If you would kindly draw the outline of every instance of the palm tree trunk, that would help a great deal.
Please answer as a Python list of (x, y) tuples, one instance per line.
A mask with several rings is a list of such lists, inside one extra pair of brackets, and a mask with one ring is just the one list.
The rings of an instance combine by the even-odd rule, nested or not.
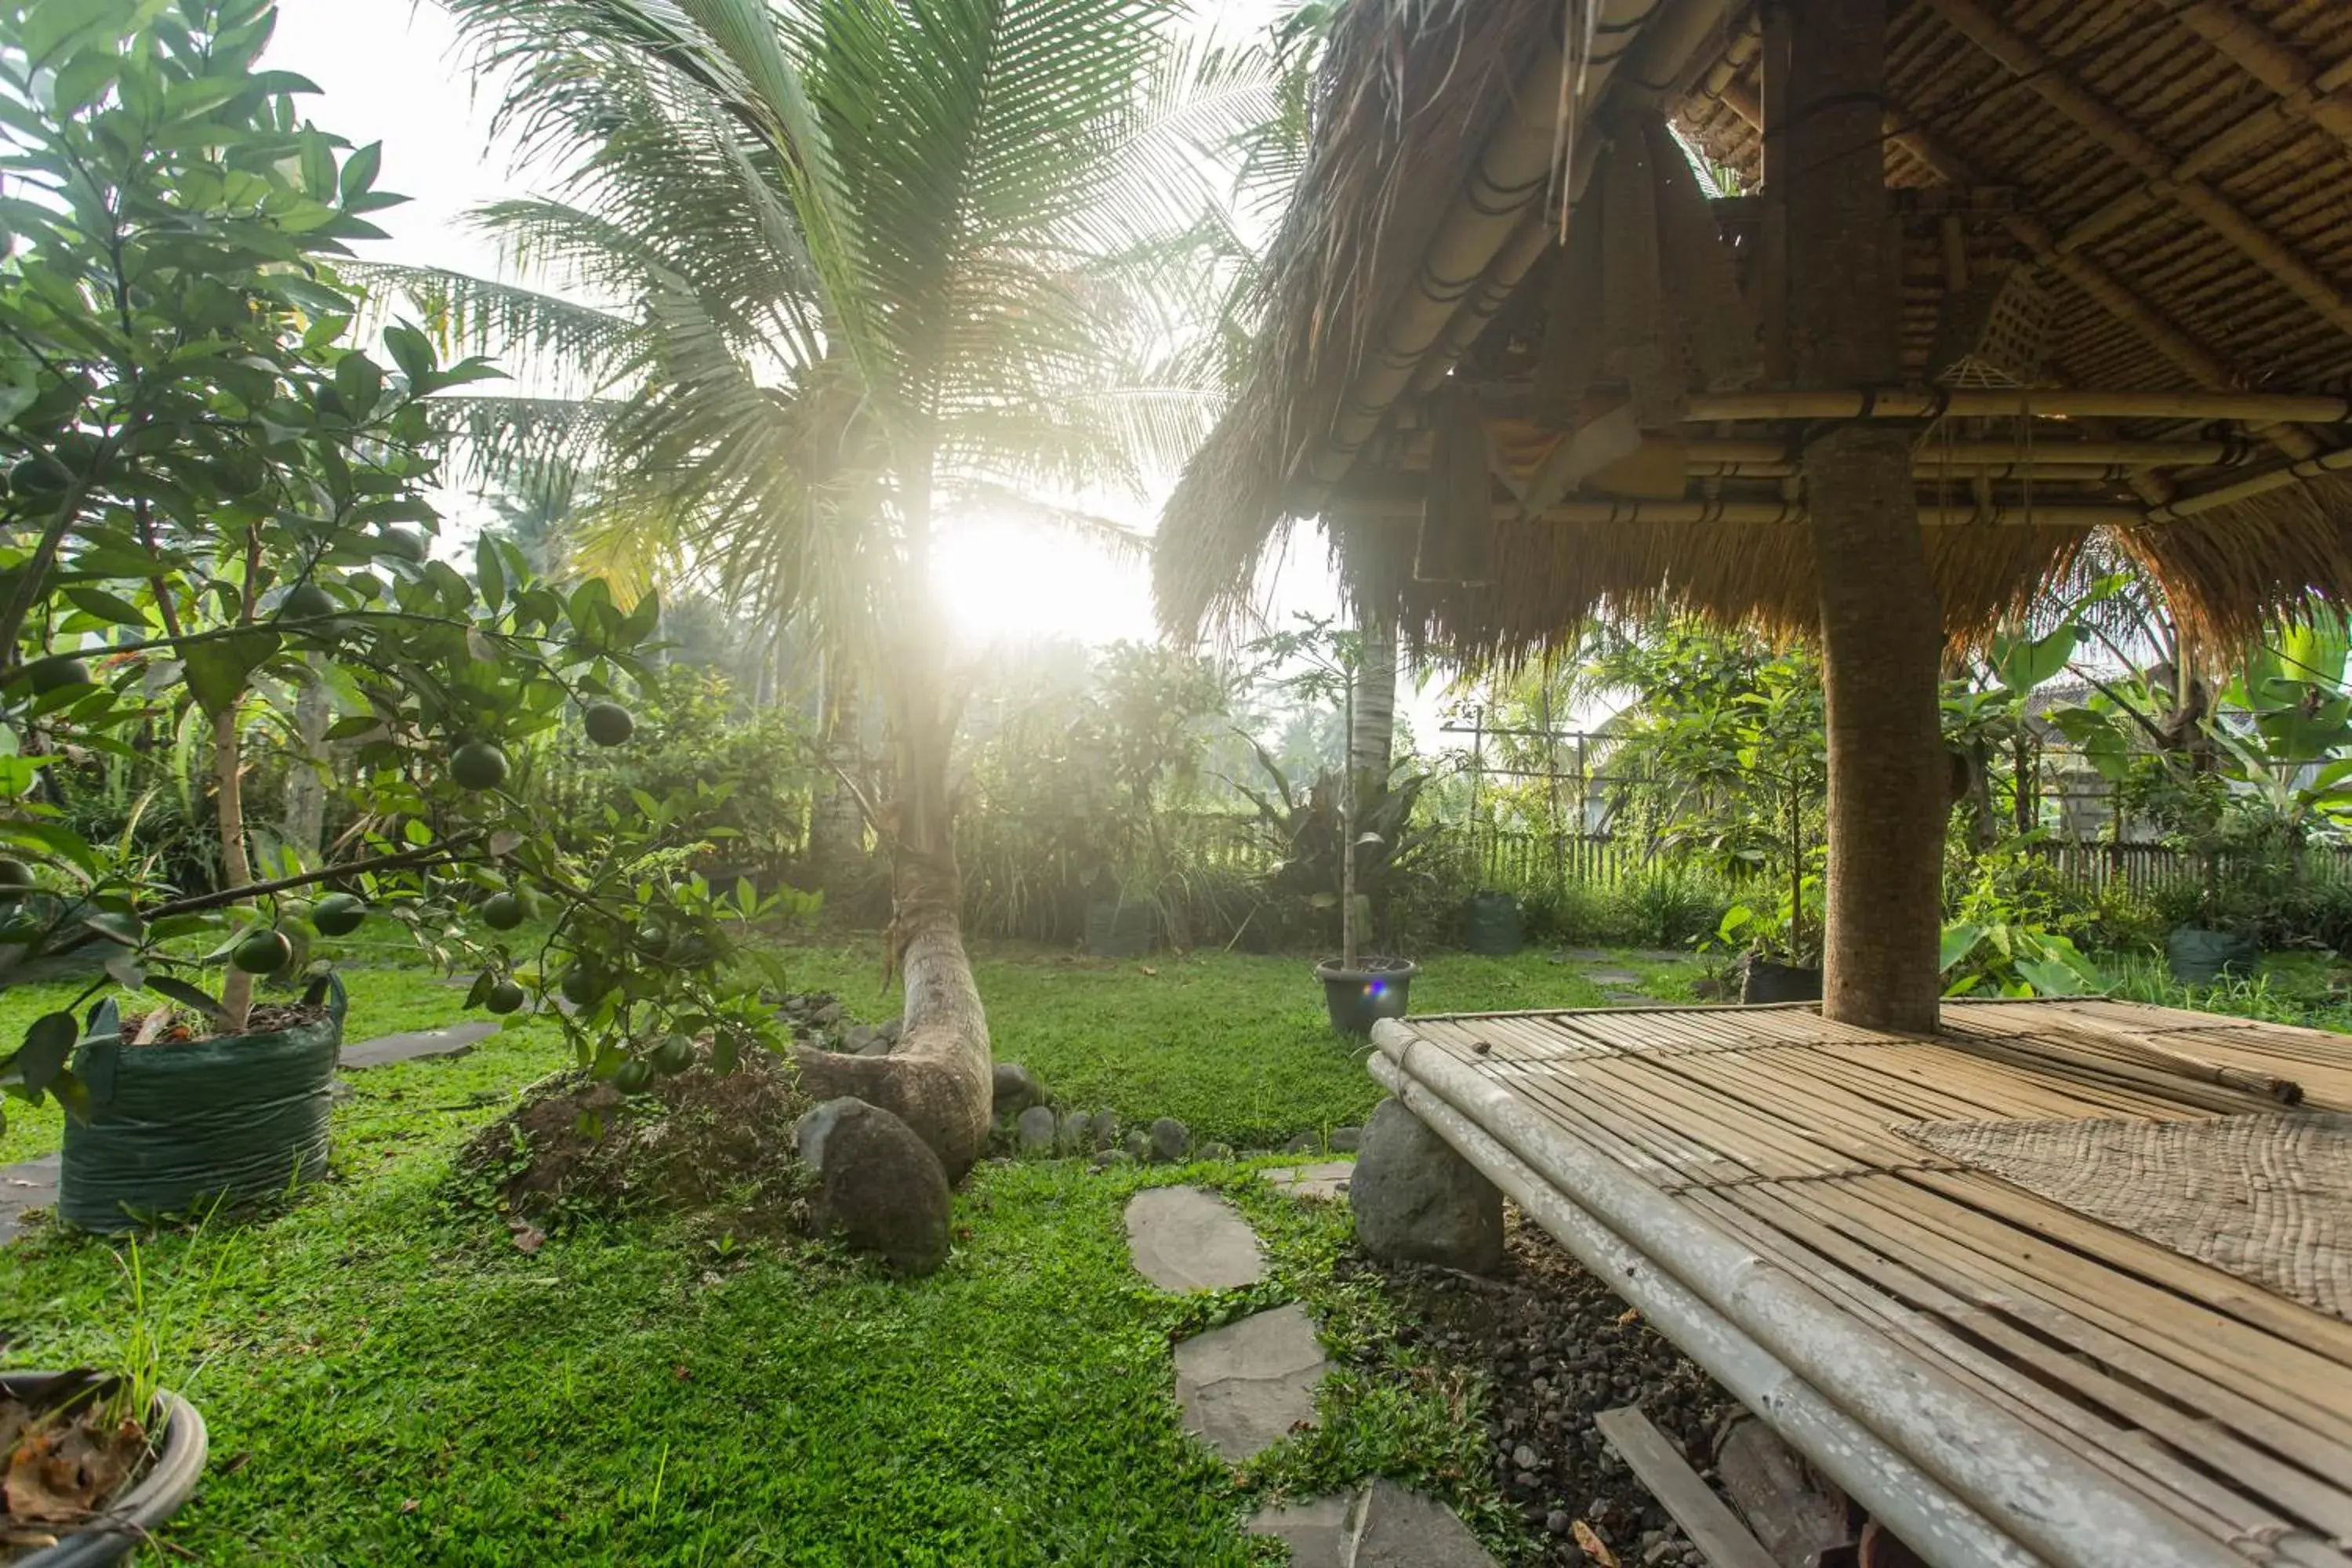
[[(908, 580), (917, 587), (901, 616), (906, 649), (893, 666), (887, 696), (898, 756), (898, 794), (887, 810), (894, 876), (894, 913), (887, 939), (905, 986), (901, 1040), (887, 1057), (866, 1058), (812, 1051), (800, 1056), (802, 1085), (820, 1100), (850, 1095), (898, 1115), (935, 1152), (952, 1182), (968, 1171), (983, 1148), (992, 1120), (992, 1060), (985, 1016), (960, 931), (960, 871), (954, 850), (949, 768), (953, 723), (947, 708), (945, 649), (919, 548), (910, 549)], [(909, 535), (919, 543), (928, 527), (928, 496), (908, 497)]]
[[(1906, 433), (1858, 426), (1832, 428), (1804, 446), (1803, 467), (1820, 592), (1828, 745), (1828, 874), (1823, 1015), (1864, 1026), (1932, 1031), (1937, 1020), (1941, 843), (1949, 804), (1937, 707), (1942, 622), (1916, 515)], [(1881, 120), (1886, 26), (1885, 0), (1791, 0), (1767, 28), (1767, 79), (1785, 82), (1766, 106), (1773, 130), (1767, 190), (1777, 186), (1784, 239), (1785, 363), (1799, 385), (1886, 384), (1899, 379), (1898, 258), (1885, 187)]]
[(824, 772), (819, 781), (810, 825), (810, 857), (819, 885), (831, 892), (852, 881), (866, 858), (864, 810), (851, 781), (862, 775), (861, 719), (858, 681), (847, 660), (834, 652), (825, 658), (824, 730), (820, 745)]
[(1385, 781), (1391, 764), (1394, 742), (1395, 695), (1398, 669), (1396, 627), (1392, 616), (1365, 614), (1360, 624), (1361, 652), (1355, 678), (1353, 715), (1350, 722), (1349, 763), (1359, 776), (1360, 794), (1367, 786), (1377, 791)]

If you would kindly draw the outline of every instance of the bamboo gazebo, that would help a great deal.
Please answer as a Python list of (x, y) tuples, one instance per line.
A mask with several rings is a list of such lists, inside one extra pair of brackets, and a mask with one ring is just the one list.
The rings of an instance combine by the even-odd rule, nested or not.
[(1593, 613), (1664, 603), (1819, 637), (1831, 743), (1825, 997), (1818, 1012), (1632, 1016), (1603, 1029), (1571, 1016), (1383, 1024), (1374, 1072), (1591, 1266), (1672, 1308), (1669, 1332), (1937, 1563), (2352, 1562), (2352, 1348), (2342, 1311), (2130, 1229), (1983, 1152), (2004, 1138), (2081, 1145), (2083, 1161), (2130, 1159), (2158, 1122), (2198, 1121), (2177, 1205), (2284, 1181), (2305, 1209), (2289, 1230), (2228, 1238), (2284, 1269), (2341, 1271), (2352, 1232), (2347, 1184), (2301, 1162), (2342, 1125), (2207, 1079), (2296, 1061), (2318, 1108), (2352, 1115), (2352, 1058), (2331, 1036), (2228, 1034), (2144, 1010), (1994, 1016), (1937, 1004), (1939, 854), (1952, 795), (1936, 707), (1944, 651), (2012, 616), (2096, 541), (2152, 574), (2190, 640), (2217, 650), (2352, 579), (2352, 5), (2337, 0), (1365, 0), (1339, 10), (1317, 90), (1307, 169), (1270, 258), (1245, 384), (1165, 509), (1154, 563), (1162, 621), (1193, 633), (1245, 601), (1257, 562), (1294, 521), (1316, 520), (1360, 608), (1454, 653), (1516, 657), (1565, 643)]

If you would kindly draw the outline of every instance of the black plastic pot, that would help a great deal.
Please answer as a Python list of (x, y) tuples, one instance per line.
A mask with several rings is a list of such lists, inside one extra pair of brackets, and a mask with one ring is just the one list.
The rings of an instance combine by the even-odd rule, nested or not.
[(1469, 901), (1465, 945), (1471, 953), (1491, 956), (1507, 956), (1517, 953), (1525, 943), (1518, 900), (1507, 892), (1485, 891), (1475, 894)]
[(184, 1214), (218, 1201), (235, 1202), (269, 1194), (323, 1175), (328, 1165), (330, 1089), (338, 1058), (347, 1002), (341, 980), (331, 973), (313, 983), (304, 1000), (327, 1007), (326, 1018), (291, 1029), (166, 1045), (125, 1045), (111, 1001), (94, 1010), (72, 1066), (89, 1095), (89, 1118), (67, 1118), (57, 1212), (65, 1222), (92, 1231), (125, 1230), (153, 1215)]
[(2187, 984), (2209, 984), (2226, 974), (2250, 974), (2258, 967), (2262, 953), (2261, 946), (2252, 939), (2231, 932), (2182, 925), (2168, 932), (2166, 944), (2168, 965), (2175, 979)]
[[(167, 1521), (193, 1496), (201, 1477), (209, 1444), (205, 1426), (197, 1410), (178, 1395), (163, 1390), (156, 1397), (156, 1415), (161, 1418), (162, 1446), (146, 1470), (109, 1503), (91, 1522), (60, 1538), (56, 1544), (15, 1560), (16, 1568), (96, 1568), (119, 1562)], [(0, 1393), (36, 1393), (49, 1373), (22, 1372), (0, 1373)]]
[(1085, 946), (1090, 955), (1108, 957), (1133, 957), (1150, 952), (1157, 931), (1153, 908), (1150, 903), (1104, 900), (1088, 903), (1085, 915)]
[(1742, 979), (1740, 999), (1745, 1004), (1819, 1002), (1823, 996), (1823, 972), (1818, 967), (1788, 965), (1751, 954), (1747, 961)]
[(1379, 1019), (1403, 1017), (1407, 1008), (1411, 982), (1418, 973), (1418, 964), (1407, 960), (1373, 958), (1349, 969), (1335, 959), (1318, 964), (1316, 972), (1325, 989), (1328, 1016), (1335, 1031), (1354, 1036), (1367, 1036)]

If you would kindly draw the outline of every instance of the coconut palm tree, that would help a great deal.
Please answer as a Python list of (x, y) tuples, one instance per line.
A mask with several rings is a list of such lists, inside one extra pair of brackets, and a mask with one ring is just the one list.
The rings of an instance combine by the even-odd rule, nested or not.
[(957, 715), (929, 566), (938, 530), (958, 509), (1127, 479), (1190, 447), (1211, 410), (1211, 397), (1136, 372), (1182, 337), (1133, 277), (1165, 261), (1170, 236), (1195, 232), (1216, 126), (1262, 113), (1264, 91), (1244, 59), (1177, 47), (1155, 0), (443, 0), (482, 58), (513, 84), (501, 120), (533, 162), (558, 172), (554, 196), (500, 204), (481, 215), (544, 293), (443, 275), (396, 279), (450, 331), (551, 352), (573, 379), (563, 397), (477, 402), (463, 409), (485, 463), (539, 461), (556, 449), (601, 453), (570, 537), (575, 558), (625, 558), (777, 615), (813, 612), (835, 654), (875, 678), (895, 750), (895, 796), (876, 814), (896, 867), (891, 954), (906, 977), (906, 1030), (887, 1058), (808, 1058), (803, 1079), (818, 1095), (853, 1094), (900, 1114), (957, 1173), (976, 1155), (989, 1127), (991, 1071), (985, 1019), (960, 938), (947, 762)]

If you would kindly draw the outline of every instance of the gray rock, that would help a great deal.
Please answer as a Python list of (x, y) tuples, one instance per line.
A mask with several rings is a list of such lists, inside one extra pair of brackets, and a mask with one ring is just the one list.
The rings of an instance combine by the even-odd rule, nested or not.
[(832, 1100), (803, 1118), (796, 1131), (803, 1154), (821, 1178), (813, 1215), (820, 1230), (838, 1234), (856, 1249), (878, 1254), (896, 1269), (909, 1276), (932, 1273), (945, 1262), (950, 1249), (951, 1199), (944, 1171), (928, 1145), (894, 1114), (853, 1098)]
[(1287, 1153), (1310, 1153), (1321, 1152), (1322, 1144), (1320, 1138), (1313, 1132), (1301, 1132), (1289, 1140), (1282, 1146), (1282, 1152)]
[(1383, 1479), (1373, 1481), (1362, 1502), (1353, 1568), (1495, 1568), (1494, 1562), (1457, 1517), (1444, 1505)]
[(1350, 1126), (1335, 1129), (1331, 1133), (1328, 1141), (1330, 1149), (1336, 1152), (1354, 1152), (1360, 1149), (1363, 1129)]
[(1093, 1119), (1092, 1134), (1093, 1146), (1099, 1150), (1112, 1148), (1118, 1142), (1116, 1115), (1108, 1110), (1096, 1113)]
[(1160, 1289), (1177, 1292), (1234, 1289), (1257, 1282), (1265, 1277), (1264, 1260), (1254, 1231), (1232, 1205), (1195, 1187), (1158, 1187), (1138, 1193), (1128, 1204), (1124, 1216), (1131, 1260), (1143, 1276)]
[(1208, 1162), (1223, 1162), (1232, 1160), (1235, 1153), (1230, 1145), (1221, 1142), (1212, 1142), (1202, 1145), (1196, 1152), (1196, 1159)]
[(810, 1016), (811, 1022), (820, 1027), (831, 1028), (844, 1018), (845, 1009), (840, 1001), (830, 1001), (816, 1008)]
[(1092, 1157), (1090, 1163), (1093, 1168), (1099, 1170), (1131, 1164), (1134, 1159), (1123, 1149), (1100, 1150)]
[(1355, 1499), (1347, 1494), (1337, 1494), (1299, 1503), (1261, 1507), (1244, 1525), (1248, 1534), (1277, 1538), (1288, 1547), (1291, 1568), (1348, 1568), (1355, 1540), (1351, 1517)]
[(1295, 1304), (1253, 1316), (1180, 1342), (1175, 1348), (1177, 1395), (1186, 1429), (1202, 1436), (1226, 1462), (1239, 1464), (1284, 1437), (1295, 1425), (1314, 1419), (1314, 1392), (1328, 1366), (1305, 1307)]
[(877, 1026), (877, 1030), (889, 1044), (895, 1047), (903, 1036), (904, 1021), (902, 1017), (893, 1017)]
[(1184, 1159), (1189, 1152), (1191, 1141), (1189, 1131), (1182, 1122), (1173, 1118), (1160, 1117), (1150, 1124), (1148, 1136), (1150, 1158), (1157, 1162), (1172, 1163)]
[(879, 1056), (887, 1054), (889, 1042), (877, 1027), (864, 1024), (854, 1024), (843, 1032), (838, 1048), (845, 1052), (860, 1056)]
[(1031, 1107), (1045, 1103), (1048, 1099), (1045, 1087), (1025, 1067), (1014, 1062), (999, 1062), (994, 1065), (992, 1076), (993, 1114), (1000, 1120), (1016, 1118)]
[(1540, 1457), (1532, 1446), (1523, 1443), (1517, 1446), (1512, 1454), (1512, 1461), (1519, 1469), (1530, 1471), (1537, 1469), (1540, 1461)]
[(1015, 1122), (1016, 1147), (1024, 1154), (1049, 1153), (1055, 1150), (1058, 1132), (1057, 1118), (1050, 1107), (1039, 1105), (1031, 1107), (1021, 1112)]
[(1501, 1263), (1504, 1247), (1502, 1198), (1496, 1188), (1397, 1100), (1382, 1101), (1368, 1124), (1349, 1191), (1360, 1241), (1367, 1252), (1383, 1259), (1427, 1262), (1476, 1273), (1489, 1273)]
[(1094, 1147), (1094, 1118), (1084, 1111), (1066, 1111), (1060, 1116), (1058, 1127), (1059, 1143), (1064, 1152), (1072, 1153), (1084, 1152)]
[(1150, 1141), (1145, 1132), (1138, 1131), (1128, 1133), (1121, 1146), (1123, 1151), (1133, 1161), (1139, 1163), (1147, 1162), (1150, 1156)]

